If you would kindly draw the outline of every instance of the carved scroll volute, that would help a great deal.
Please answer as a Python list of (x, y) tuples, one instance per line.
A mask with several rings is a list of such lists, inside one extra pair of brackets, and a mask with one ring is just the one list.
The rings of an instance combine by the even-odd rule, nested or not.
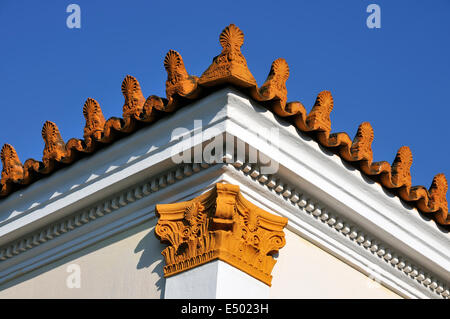
[(236, 203), (236, 197), (239, 193), (239, 186), (226, 184), (217, 184), (216, 187), (217, 196), (216, 203), (216, 210), (213, 219), (213, 221), (216, 227), (228, 230), (231, 229), (233, 222), (233, 216), (235, 215)]
[(55, 123), (50, 121), (46, 121), (42, 129), (42, 136), (45, 142), (45, 148), (44, 146), (43, 156), (42, 161), (43, 159), (44, 164), (48, 165), (49, 161), (53, 159), (54, 160), (59, 161), (66, 156), (66, 151), (65, 144), (62, 138), (58, 128)]
[(442, 225), (450, 225), (450, 220), (448, 214), (448, 202), (446, 196), (448, 189), (448, 183), (445, 175), (441, 173), (436, 175), (433, 180), (432, 184), (429, 190), (432, 209), (434, 211), (436, 211), (435, 216), (436, 220)]
[(330, 115), (333, 108), (333, 98), (330, 91), (323, 91), (318, 94), (313, 108), (309, 114), (308, 114), (306, 122), (310, 130), (316, 130), (325, 132), (329, 134), (331, 130), (331, 122)]
[(83, 114), (85, 118), (86, 122), (84, 129), (84, 138), (87, 145), (91, 145), (92, 139), (93, 138), (97, 140), (101, 139), (102, 134), (104, 126), (106, 121), (103, 114), (99, 104), (97, 101), (91, 98), (88, 98), (85, 103), (83, 109)]
[(1, 153), (2, 169), (1, 176), (1, 184), (5, 184), (11, 182), (20, 182), (23, 178), (24, 173), (23, 166), (14, 148), (10, 144), (6, 144), (2, 146)]
[(223, 83), (230, 83), (238, 85), (241, 87), (256, 87), (256, 81), (248, 68), (246, 60), (240, 49), (244, 42), (244, 34), (238, 27), (233, 24), (229, 24), (222, 32), (220, 36), (220, 43), (222, 47), (222, 52), (214, 58), (212, 63), (206, 71), (202, 75), (199, 81), (200, 84), (206, 86), (211, 86)]
[(273, 215), (261, 209), (249, 202), (240, 194), (238, 186), (227, 184), (216, 184), (215, 189), (189, 201), (180, 203), (157, 205), (156, 210), (159, 219), (155, 229), (155, 234), (160, 241), (169, 245), (162, 252), (166, 262), (164, 269), (165, 277), (170, 276), (216, 259), (224, 261), (269, 285), (272, 277), (271, 272), (276, 262), (272, 255), (284, 246), (285, 240), (283, 229), (287, 223), (287, 219)]
[(142, 111), (144, 104), (146, 100), (143, 95), (141, 89), (140, 85), (136, 78), (132, 76), (127, 75), (122, 83), (122, 92), (124, 96), (125, 100), (123, 108), (123, 118), (125, 119), (127, 118), (138, 117)]
[(166, 96), (170, 103), (172, 100), (174, 95), (177, 94), (181, 96), (185, 96), (192, 92), (196, 88), (198, 80), (198, 77), (189, 75), (186, 70), (183, 60), (181, 56), (178, 52), (174, 50), (170, 50), (166, 55), (164, 61), (164, 66), (167, 72), (168, 76), (166, 82)]
[(286, 82), (289, 77), (289, 67), (285, 59), (279, 58), (272, 63), (270, 71), (266, 81), (259, 90), (259, 92), (266, 100), (279, 99), (280, 103), (280, 108), (284, 110), (287, 100), (287, 93)]

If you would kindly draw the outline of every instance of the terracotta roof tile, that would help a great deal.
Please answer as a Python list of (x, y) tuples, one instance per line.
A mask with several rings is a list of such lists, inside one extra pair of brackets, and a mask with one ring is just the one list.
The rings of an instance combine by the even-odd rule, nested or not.
[(86, 121), (83, 140), (72, 138), (66, 144), (62, 139), (56, 124), (48, 121), (43, 125), (42, 134), (45, 144), (42, 161), (29, 159), (22, 165), (13, 147), (6, 143), (1, 150), (2, 169), (0, 199), (65, 165), (70, 164), (85, 154), (93, 153), (104, 145), (111, 143), (119, 138), (155, 121), (160, 117), (227, 85), (232, 85), (312, 137), (323, 146), (331, 150), (423, 213), (430, 214), (439, 225), (450, 225), (446, 195), (448, 187), (447, 180), (443, 174), (439, 174), (434, 177), (431, 187), (427, 190), (424, 186), (412, 186), (410, 170), (413, 158), (410, 150), (406, 145), (400, 148), (391, 166), (388, 162), (373, 162), (373, 155), (371, 147), (374, 137), (373, 129), (368, 121), (361, 124), (353, 141), (346, 133), (331, 133), (331, 122), (330, 115), (333, 108), (333, 97), (329, 91), (320, 92), (311, 111), (307, 113), (301, 102), (287, 102), (286, 82), (289, 76), (289, 68), (287, 62), (280, 58), (273, 62), (268, 76), (264, 84), (259, 88), (247, 65), (246, 60), (240, 50), (244, 42), (244, 34), (239, 28), (232, 24), (223, 30), (220, 36), (221, 52), (200, 78), (188, 74), (181, 56), (178, 52), (170, 49), (163, 62), (168, 75), (166, 83), (166, 99), (153, 95), (145, 99), (137, 79), (129, 75), (123, 80), (122, 90), (125, 100), (123, 108), (123, 118), (112, 118), (105, 120), (98, 102), (90, 98), (84, 103), (83, 112)]

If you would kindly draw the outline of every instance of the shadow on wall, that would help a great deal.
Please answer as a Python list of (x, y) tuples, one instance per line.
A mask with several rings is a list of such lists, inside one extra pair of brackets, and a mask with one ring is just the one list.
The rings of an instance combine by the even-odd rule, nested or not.
[(153, 227), (140, 241), (133, 252), (136, 253), (143, 252), (136, 267), (138, 270), (145, 268), (153, 267), (151, 273), (157, 275), (159, 279), (156, 282), (157, 291), (161, 293), (161, 298), (164, 298), (165, 288), (165, 281), (163, 269), (164, 263), (164, 257), (160, 254), (155, 254), (155, 250), (161, 252), (165, 247), (165, 245), (161, 244), (155, 235), (155, 228)]
[[(130, 255), (141, 253), (140, 257), (135, 266), (137, 270), (143, 269), (145, 273), (144, 278), (149, 281), (141, 284), (148, 285), (156, 281), (156, 291), (160, 294), (160, 298), (164, 298), (165, 280), (163, 273), (164, 259), (160, 252), (166, 247), (155, 237), (154, 230), (154, 220), (142, 224), (115, 235), (83, 249), (70, 254), (58, 260), (49, 263), (29, 272), (20, 275), (0, 285), (0, 292), (37, 277), (56, 269), (56, 279), (61, 279), (61, 282), (48, 283), (48, 286), (40, 288), (46, 289), (48, 288), (55, 289), (65, 284), (68, 274), (65, 266), (75, 261), (83, 266), (88, 267), (90, 264), (85, 261), (80, 261), (80, 258), (120, 242), (137, 234), (145, 230), (145, 236), (139, 235), (139, 241), (135, 247), (137, 240), (130, 246), (125, 245), (118, 249), (126, 248), (125, 255), (120, 255), (124, 258), (128, 258)], [(99, 269), (91, 269), (102, 277), (102, 269), (97, 267)], [(71, 297), (69, 296), (59, 296), (62, 298)], [(155, 281), (149, 279), (154, 276)], [(121, 268), (121, 272), (127, 269)], [(115, 253), (112, 257), (116, 258)], [(95, 264), (91, 264), (95, 268)], [(95, 296), (95, 298), (103, 296)]]

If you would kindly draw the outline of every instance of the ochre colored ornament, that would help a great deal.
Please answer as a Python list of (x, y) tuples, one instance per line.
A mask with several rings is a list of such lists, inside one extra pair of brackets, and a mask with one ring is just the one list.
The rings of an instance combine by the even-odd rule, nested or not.
[(283, 229), (288, 222), (287, 218), (274, 215), (265, 211), (246, 200), (241, 194), (238, 185), (223, 184), (217, 183), (215, 188), (200, 196), (188, 201), (172, 204), (164, 204), (156, 205), (156, 213), (159, 219), (155, 229), (155, 234), (160, 241), (169, 245), (161, 252), (165, 259), (164, 273), (166, 277), (179, 273), (217, 259), (224, 261), (263, 282), (270, 286), (272, 277), (271, 272), (276, 262), (273, 256), (286, 244)]
[(146, 99), (145, 98), (142, 93), (140, 85), (136, 78), (132, 76), (127, 75), (122, 83), (122, 92), (124, 96), (125, 100), (123, 108), (123, 119), (128, 118), (139, 117)]
[(353, 142), (347, 133), (331, 133), (331, 112), (334, 104), (332, 94), (328, 91), (320, 92), (309, 115), (300, 101), (287, 102), (287, 93), (286, 82), (290, 73), (288, 64), (283, 58), (277, 59), (272, 63), (269, 74), (264, 84), (259, 88), (247, 65), (246, 60), (241, 51), (244, 40), (244, 34), (237, 26), (231, 24), (222, 31), (219, 40), (223, 51), (214, 58), (212, 63), (200, 78), (187, 73), (182, 57), (178, 52), (171, 50), (165, 55), (164, 66), (167, 72), (166, 89), (166, 98), (151, 95), (145, 99), (137, 78), (127, 75), (122, 84), (122, 92), (125, 98), (123, 109), (123, 118), (112, 117), (105, 121), (99, 105), (94, 99), (88, 99), (83, 108), (86, 124), (84, 130), (84, 141), (74, 138), (64, 143), (55, 124), (47, 121), (42, 132), (46, 143), (42, 160), (27, 159), (22, 167), (11, 145), (4, 149), (0, 197), (5, 197), (18, 188), (29, 184), (61, 167), (56, 163), (71, 164), (78, 158), (78, 154), (95, 152), (101, 145), (113, 142), (124, 135), (129, 134), (141, 127), (155, 121), (166, 113), (171, 113), (184, 106), (226, 86), (232, 86), (295, 126), (298, 130), (309, 135), (324, 147), (329, 149), (395, 194), (424, 213), (430, 213), (440, 225), (450, 225), (447, 219), (448, 207), (446, 196), (447, 190), (445, 176), (441, 174), (436, 175), (430, 189), (420, 186), (412, 186), (410, 170), (412, 159), (411, 151), (404, 146), (400, 149), (392, 165), (386, 161), (372, 162), (373, 156), (371, 145), (373, 138), (373, 130), (368, 122), (361, 124)]
[(365, 160), (371, 163), (373, 159), (373, 154), (371, 145), (374, 139), (374, 132), (372, 127), (369, 122), (363, 122), (358, 128), (357, 133), (352, 143), (351, 148), (352, 160)]
[(318, 94), (315, 103), (311, 111), (308, 115), (306, 121), (307, 125), (309, 126), (310, 130), (316, 130), (325, 132), (329, 134), (331, 130), (331, 124), (330, 115), (333, 108), (333, 98), (330, 91), (323, 91)]
[(175, 95), (177, 94), (180, 96), (184, 97), (190, 94), (197, 87), (198, 77), (189, 75), (186, 70), (183, 60), (181, 56), (178, 52), (174, 50), (170, 50), (166, 55), (164, 61), (164, 66), (166, 70), (168, 76), (166, 82), (166, 95), (168, 100), (168, 104), (172, 104)]
[(431, 202), (434, 207), (437, 211), (435, 215), (438, 222), (443, 225), (450, 225), (450, 220), (448, 214), (448, 203), (446, 198), (446, 194), (448, 190), (448, 183), (445, 175), (441, 173), (436, 175), (433, 180), (432, 184), (429, 190)]
[(199, 84), (206, 86), (214, 86), (226, 83), (233, 84), (242, 87), (256, 87), (256, 81), (248, 68), (246, 60), (240, 49), (244, 42), (244, 34), (238, 27), (233, 24), (229, 24), (222, 32), (219, 40), (222, 47), (222, 52), (214, 58), (212, 63), (206, 71), (202, 75), (199, 80)]
[(99, 104), (97, 101), (91, 98), (88, 98), (85, 103), (83, 109), (83, 114), (85, 118), (86, 122), (84, 129), (84, 138), (87, 145), (89, 145), (92, 143), (92, 139), (97, 140), (101, 140), (102, 134), (106, 120), (105, 119)]
[(59, 161), (66, 156), (66, 151), (65, 144), (62, 138), (58, 128), (55, 123), (50, 121), (46, 121), (42, 129), (42, 136), (45, 142), (45, 145), (42, 159), (46, 167), (51, 160)]
[(22, 164), (14, 148), (9, 144), (4, 144), (1, 150), (1, 159), (3, 167), (1, 174), (1, 180), (2, 184), (10, 183), (14, 182), (19, 183), (23, 178), (24, 173)]

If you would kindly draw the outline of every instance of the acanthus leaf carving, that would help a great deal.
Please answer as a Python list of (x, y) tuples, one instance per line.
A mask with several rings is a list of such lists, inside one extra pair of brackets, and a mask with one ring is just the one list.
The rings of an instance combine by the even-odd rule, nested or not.
[(156, 209), (159, 219), (155, 229), (155, 233), (162, 243), (169, 244), (162, 253), (165, 258), (164, 274), (167, 277), (195, 267), (213, 260), (218, 259), (228, 263), (269, 285), (272, 277), (271, 272), (276, 262), (273, 255), (286, 244), (283, 229), (287, 223), (287, 218), (273, 215), (263, 210), (246, 200), (241, 194), (238, 185), (222, 184), (218, 183), (212, 190), (189, 201), (178, 203), (157, 205)]

